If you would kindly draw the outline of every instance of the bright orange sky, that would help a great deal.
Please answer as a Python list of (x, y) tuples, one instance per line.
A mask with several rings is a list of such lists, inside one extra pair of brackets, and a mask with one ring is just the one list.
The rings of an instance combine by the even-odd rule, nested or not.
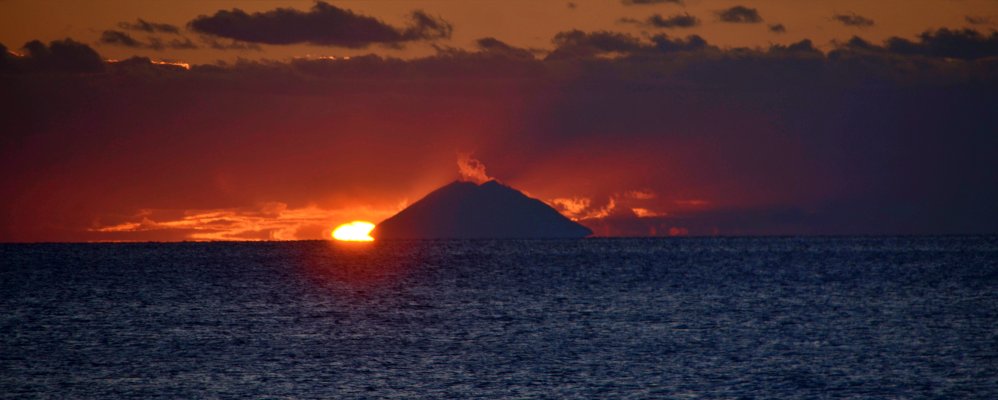
[[(998, 2), (991, 0), (886, 1), (668, 1), (641, 5), (620, 1), (258, 1), (4, 1), (0, 1), (0, 42), (9, 50), (0, 61), (0, 120), (5, 121), (0, 150), (0, 241), (235, 240), (327, 238), (336, 225), (353, 220), (379, 221), (467, 172), (493, 177), (542, 200), (603, 236), (781, 234), (988, 233), (998, 226), (998, 128), (992, 114), (998, 97)], [(687, 21), (688, 28), (655, 26), (658, 21)], [(227, 20), (235, 7), (247, 13), (246, 20)], [(153, 63), (161, 60), (183, 63), (188, 69)]]

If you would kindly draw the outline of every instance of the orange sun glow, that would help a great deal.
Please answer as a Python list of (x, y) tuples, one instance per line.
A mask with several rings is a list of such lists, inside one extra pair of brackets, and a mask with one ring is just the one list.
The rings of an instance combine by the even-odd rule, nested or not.
[(374, 229), (375, 224), (365, 221), (354, 221), (338, 226), (332, 233), (332, 237), (337, 240), (344, 241), (373, 241), (374, 239), (370, 236), (370, 232)]

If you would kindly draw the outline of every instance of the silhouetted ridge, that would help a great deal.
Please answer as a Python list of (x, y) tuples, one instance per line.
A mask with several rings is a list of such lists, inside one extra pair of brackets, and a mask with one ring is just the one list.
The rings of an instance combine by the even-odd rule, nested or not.
[(568, 219), (543, 202), (529, 197), (517, 190), (492, 180), (479, 185), (471, 182), (456, 181), (434, 191), (395, 215), (379, 223), (371, 234), (379, 239), (485, 238), (580, 238), (592, 234), (591, 230)]

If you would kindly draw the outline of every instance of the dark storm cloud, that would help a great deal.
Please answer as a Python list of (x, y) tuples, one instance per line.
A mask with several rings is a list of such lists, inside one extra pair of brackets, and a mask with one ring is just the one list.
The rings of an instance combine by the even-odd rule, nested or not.
[(410, 25), (404, 28), (392, 26), (375, 18), (358, 14), (319, 0), (308, 12), (287, 8), (280, 8), (266, 12), (247, 13), (239, 9), (221, 10), (210, 16), (202, 15), (187, 24), (191, 29), (199, 32), (246, 42), (278, 45), (304, 43), (351, 48), (363, 48), (373, 44), (399, 46), (406, 42), (449, 38), (453, 29), (448, 22), (420, 11), (414, 11), (410, 16)]
[(621, 3), (625, 5), (649, 5), (670, 3), (673, 4), (684, 4), (683, 0), (621, 0)]
[(146, 21), (140, 18), (139, 18), (134, 22), (121, 22), (117, 25), (122, 29), (137, 31), (141, 31), (149, 33), (166, 33), (179, 34), (179, 28), (174, 25), (162, 23), (157, 23)]
[(647, 22), (651, 26), (663, 28), (689, 28), (694, 27), (700, 24), (700, 20), (696, 17), (688, 14), (678, 14), (667, 17), (663, 17), (659, 14), (655, 14), (648, 19)]
[(763, 19), (755, 8), (750, 8), (740, 5), (716, 12), (720, 20), (721, 21), (731, 23), (761, 23)]
[(188, 38), (174, 38), (167, 41), (157, 37), (149, 37), (144, 41), (136, 39), (125, 32), (113, 30), (105, 30), (102, 34), (99, 40), (102, 44), (114, 45), (139, 49), (149, 49), (159, 51), (167, 49), (174, 49), (179, 50), (200, 48)]
[(781, 33), (786, 33), (786, 27), (782, 24), (772, 24), (768, 26), (769, 31), (774, 33), (783, 34)]
[(861, 27), (869, 27), (874, 25), (876, 23), (871, 19), (867, 18), (854, 13), (850, 13), (846, 14), (837, 14), (833, 15), (832, 19), (837, 21), (841, 23), (846, 26)]
[[(998, 224), (998, 124), (993, 109), (998, 100), (998, 72), (993, 33), (937, 29), (906, 41), (877, 43), (855, 38), (823, 54), (808, 40), (761, 49), (720, 49), (698, 36), (640, 38), (616, 32), (563, 32), (554, 37), (555, 50), (544, 60), (492, 37), (477, 40), (478, 51), (442, 49), (436, 56), (407, 60), (369, 56), (347, 60), (241, 61), (233, 64), (167, 68), (139, 58), (110, 64), (105, 74), (4, 74), (0, 102), (13, 124), (0, 147), (0, 169), (20, 172), (0, 181), (0, 238), (74, 238), (45, 227), (89, 231), (96, 215), (138, 215), (135, 208), (211, 209), (244, 207), (249, 198), (304, 204), (339, 193), (372, 193), (370, 199), (400, 200), (399, 188), (421, 179), (443, 184), (452, 178), (454, 147), (469, 146), (494, 175), (541, 198), (584, 197), (609, 210), (607, 199), (617, 199), (617, 213), (590, 226), (615, 234), (689, 234), (992, 233)], [(9, 55), (1, 61), (27, 72), (49, 53), (82, 55), (104, 69), (97, 53), (78, 42), (70, 52), (39, 44), (23, 56)], [(627, 205), (614, 194), (643, 187), (657, 195)], [(328, 168), (331, 159), (352, 168)]]

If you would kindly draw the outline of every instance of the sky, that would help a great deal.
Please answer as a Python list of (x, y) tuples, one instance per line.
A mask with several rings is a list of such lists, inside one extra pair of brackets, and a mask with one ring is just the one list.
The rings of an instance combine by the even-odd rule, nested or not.
[(543, 201), (602, 236), (976, 234), (998, 232), (998, 0), (877, 1), (663, 0), (549, 1), (99, 1), (85, 2), (0, 0), (0, 242), (324, 239), (337, 225), (354, 220), (382, 221), (438, 187), (455, 180), (496, 179)]

